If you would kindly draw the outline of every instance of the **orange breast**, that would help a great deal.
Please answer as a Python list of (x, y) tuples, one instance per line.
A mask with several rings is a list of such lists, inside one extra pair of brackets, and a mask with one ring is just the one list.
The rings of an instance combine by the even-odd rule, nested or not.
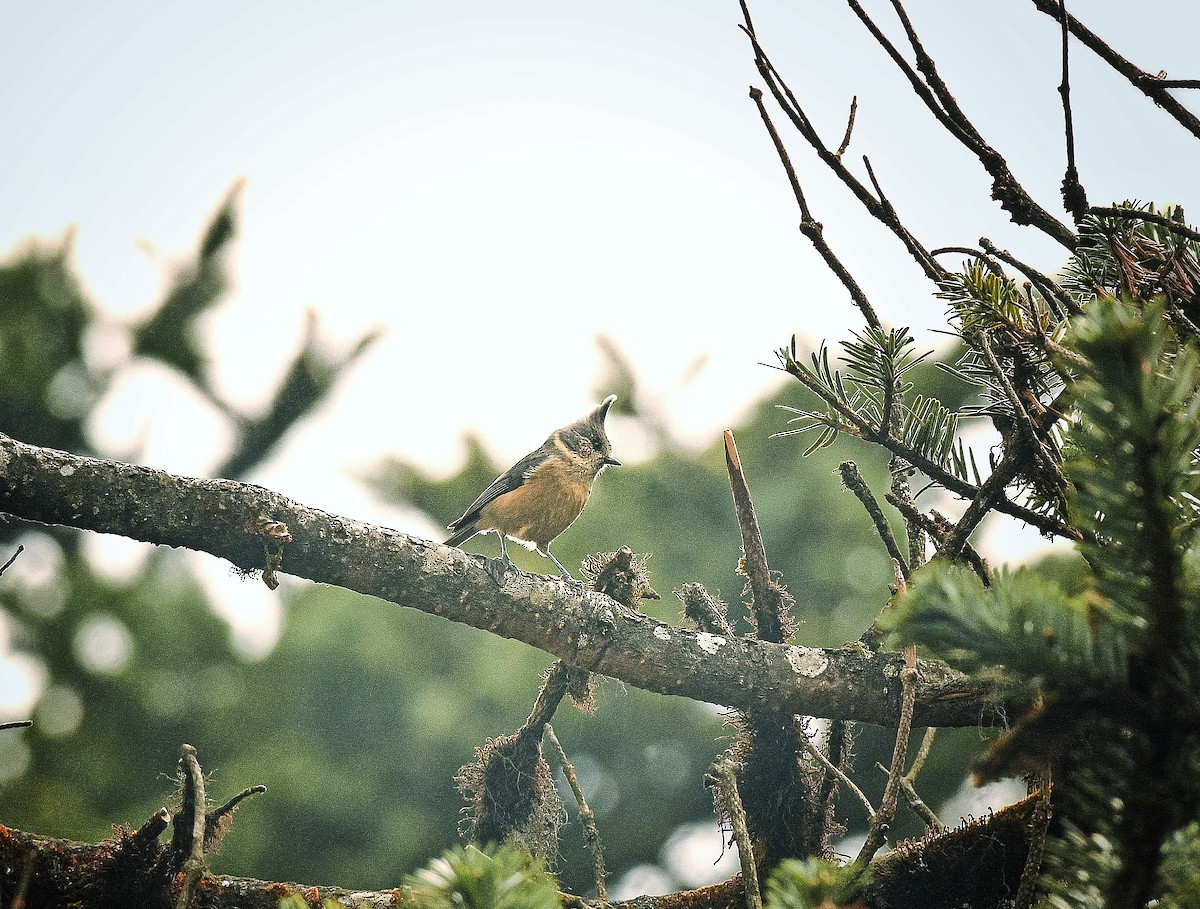
[(511, 537), (536, 544), (539, 549), (544, 549), (578, 517), (587, 501), (590, 493), (590, 482), (576, 473), (551, 460), (537, 468), (522, 486), (497, 498), (482, 509), (476, 527), (481, 530), (497, 530)]

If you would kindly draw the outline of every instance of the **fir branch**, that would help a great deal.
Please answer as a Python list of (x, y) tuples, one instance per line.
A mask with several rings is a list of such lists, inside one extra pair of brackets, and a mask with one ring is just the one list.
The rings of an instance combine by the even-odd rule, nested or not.
[(1053, 279), (1014, 256), (1007, 250), (997, 248), (988, 237), (981, 237), (979, 241), (981, 248), (986, 252), (1015, 268), (1027, 277), (1047, 300), (1056, 303), (1063, 314), (1077, 315), (1083, 311), (1080, 305)]
[(1114, 206), (1094, 206), (1089, 209), (1090, 213), (1099, 217), (1117, 218), (1126, 220), (1143, 221), (1162, 226), (1181, 237), (1195, 241), (1200, 243), (1200, 232), (1170, 217), (1151, 210)]

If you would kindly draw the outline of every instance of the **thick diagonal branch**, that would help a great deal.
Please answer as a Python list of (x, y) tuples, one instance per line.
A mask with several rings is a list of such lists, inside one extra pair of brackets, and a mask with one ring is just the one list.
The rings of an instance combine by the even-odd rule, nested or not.
[[(596, 592), (582, 590), (551, 577), (517, 572), (500, 588), (485, 569), (485, 559), (425, 539), (310, 508), (264, 488), (230, 481), (194, 479), (113, 461), (93, 459), (28, 445), (0, 434), (0, 511), (27, 520), (125, 536), (150, 543), (194, 549), (220, 557), (249, 572), (261, 567), (265, 557), (264, 534), (283, 523), (292, 537), (282, 555), (284, 573), (349, 589), (528, 643), (583, 669), (618, 678), (636, 687), (751, 711), (769, 706), (809, 715), (896, 725), (900, 712), (899, 653), (865, 654), (850, 649), (826, 650), (719, 636), (668, 625)], [(919, 725), (973, 725), (994, 715), (987, 688), (935, 661), (923, 666), (915, 720)]]

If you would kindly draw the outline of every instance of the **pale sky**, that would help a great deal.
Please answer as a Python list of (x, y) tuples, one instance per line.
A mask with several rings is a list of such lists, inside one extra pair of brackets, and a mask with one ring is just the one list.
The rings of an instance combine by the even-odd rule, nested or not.
[[(537, 446), (550, 429), (589, 410), (600, 361), (594, 337), (606, 333), (637, 366), (649, 403), (669, 415), (681, 441), (709, 445), (780, 377), (762, 365), (791, 334), (838, 340), (862, 320), (798, 231), (795, 203), (746, 90), (758, 80), (734, 1), (357, 2), (164, 3), (117, 0), (102, 4), (6, 4), (1, 35), (0, 251), (31, 235), (54, 239), (74, 225), (76, 262), (97, 302), (118, 322), (144, 312), (161, 294), (164, 268), (194, 250), (202, 225), (235, 181), (243, 181), (235, 292), (204, 325), (220, 389), (247, 411), (261, 407), (297, 347), (306, 309), (316, 309), (324, 334), (342, 346), (378, 324), (388, 332), (319, 414), (294, 433), (255, 479), (310, 504), (433, 534), (365, 498), (352, 473), (391, 453), (449, 474), (461, 460), (463, 427), (477, 429), (505, 462)], [(752, 4), (760, 38), (832, 145), (840, 139), (852, 94), (860, 100), (848, 162), (860, 174), (867, 153), (893, 202), (928, 246), (971, 243), (983, 234), (1052, 270), (1063, 260), (1060, 248), (1005, 222), (979, 164), (942, 132), (847, 7), (839, 3), (763, 0)], [(1063, 166), (1056, 24), (1024, 2), (921, 0), (909, 11), (963, 106), (1036, 196), (1054, 206)], [(1135, 197), (1200, 206), (1200, 145), (1085, 50), (1073, 44), (1079, 166), (1093, 202)], [(146, 366), (112, 389), (93, 430), (101, 446), (180, 473), (206, 474), (223, 458), (230, 439), (224, 420), (186, 388)], [(817, 217), (888, 323), (909, 325), (932, 347), (944, 308), (890, 236), (872, 223), (777, 115)], [(1081, 2), (1071, 9), (1141, 66), (1200, 77), (1193, 50), (1200, 17), (1193, 3)], [(623, 458), (636, 460), (639, 440), (617, 421), (612, 433)], [(889, 3), (866, 5), (900, 39)], [(691, 383), (682, 379), (699, 354), (708, 364)]]

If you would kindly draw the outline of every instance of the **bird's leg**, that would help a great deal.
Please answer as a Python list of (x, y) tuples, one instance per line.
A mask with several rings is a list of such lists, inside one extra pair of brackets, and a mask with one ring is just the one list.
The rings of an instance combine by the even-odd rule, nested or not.
[(500, 542), (501, 552), (501, 558), (488, 561), (487, 570), (498, 586), (503, 587), (505, 577), (509, 570), (517, 570), (507, 552), (505, 533), (497, 531)]
[(550, 558), (559, 569), (561, 579), (571, 584), (575, 585), (582, 586), (582, 582), (576, 580), (557, 558), (552, 553), (547, 545), (544, 549), (539, 550), (542, 554)]

